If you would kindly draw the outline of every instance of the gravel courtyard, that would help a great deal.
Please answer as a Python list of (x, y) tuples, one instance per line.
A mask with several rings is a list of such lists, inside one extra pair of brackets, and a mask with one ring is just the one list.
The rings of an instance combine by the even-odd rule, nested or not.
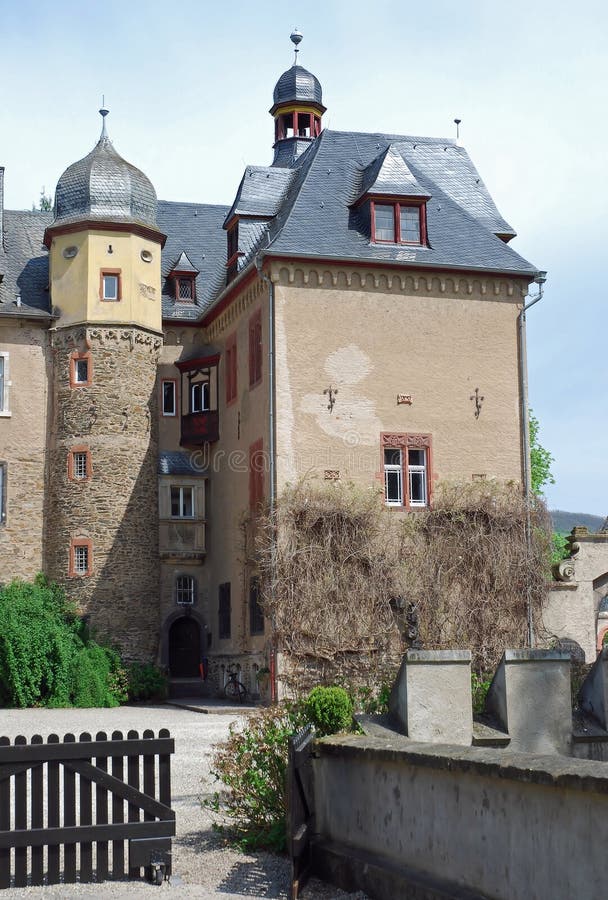
[[(213, 745), (227, 736), (229, 724), (238, 715), (222, 713), (203, 714), (166, 705), (79, 710), (0, 710), (0, 734), (12, 737), (22, 734), (29, 738), (36, 733), (47, 736), (53, 732), (59, 734), (133, 729), (138, 730), (168, 728), (175, 741), (176, 751), (172, 761), (172, 790), (177, 830), (173, 845), (173, 883), (157, 887), (144, 883), (106, 882), (102, 885), (64, 885), (11, 889), (9, 898), (39, 897), (45, 900), (59, 900), (65, 897), (115, 898), (137, 896), (158, 896), (159, 891), (186, 898), (237, 900), (244, 898), (271, 898), (278, 900), (288, 897), (289, 869), (287, 859), (266, 853), (244, 854), (224, 844), (211, 828), (211, 815), (201, 804), (201, 800), (214, 789), (209, 771)], [(347, 894), (315, 880), (302, 894), (304, 900), (363, 899), (363, 894)]]

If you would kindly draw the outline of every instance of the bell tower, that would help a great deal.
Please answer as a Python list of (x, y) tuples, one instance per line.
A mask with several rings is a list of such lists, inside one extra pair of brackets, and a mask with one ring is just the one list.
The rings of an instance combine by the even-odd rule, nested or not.
[(289, 37), (295, 48), (294, 65), (282, 74), (275, 86), (273, 96), (273, 106), (269, 110), (275, 121), (274, 166), (289, 166), (321, 132), (323, 115), (326, 110), (322, 103), (322, 89), (317, 77), (298, 64), (299, 45), (304, 36), (296, 28)]
[(53, 359), (53, 427), (49, 458), (49, 500), (46, 519), (46, 568), (50, 577), (62, 585), (97, 631), (113, 635), (127, 658), (151, 661), (156, 655), (159, 614), (158, 502), (157, 493), (157, 364), (162, 342), (161, 281), (161, 251), (165, 238), (156, 225), (157, 196), (149, 179), (117, 153), (106, 131), (107, 108), (100, 110), (103, 124), (100, 137), (92, 152), (67, 168), (57, 184), (54, 217), (44, 236), (49, 255), (51, 304), (56, 318), (52, 333)]

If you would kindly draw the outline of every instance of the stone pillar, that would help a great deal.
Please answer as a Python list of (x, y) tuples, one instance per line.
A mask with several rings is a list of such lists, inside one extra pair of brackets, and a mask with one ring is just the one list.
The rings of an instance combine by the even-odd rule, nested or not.
[(572, 720), (570, 674), (570, 653), (548, 650), (506, 650), (496, 671), (486, 699), (485, 711), (510, 738), (509, 749), (525, 752), (569, 755), (572, 736)]
[(595, 718), (604, 730), (608, 731), (608, 648), (604, 648), (598, 656), (596, 661), (581, 687), (579, 694), (579, 699), (582, 709)]
[(408, 650), (404, 656), (389, 702), (389, 711), (405, 734), (414, 741), (471, 745), (472, 739), (471, 656), (470, 651)]
[[(50, 577), (64, 587), (94, 629), (117, 644), (126, 658), (152, 661), (157, 654), (159, 623), (159, 591), (156, 369), (162, 336), (133, 326), (88, 326), (60, 328), (54, 335), (54, 425), (49, 460), (50, 499), (46, 524), (46, 569)], [(74, 542), (89, 541), (92, 564), (89, 574), (71, 572), (70, 553)], [(90, 368), (90, 385), (75, 385), (73, 355), (88, 356)], [(70, 457), (75, 450), (89, 454), (90, 470), (83, 480), (70, 471)]]

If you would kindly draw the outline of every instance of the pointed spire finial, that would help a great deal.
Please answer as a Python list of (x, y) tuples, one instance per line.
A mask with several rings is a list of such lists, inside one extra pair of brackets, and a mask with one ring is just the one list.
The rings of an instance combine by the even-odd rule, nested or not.
[(105, 106), (105, 95), (102, 95), (102, 107), (103, 108), (99, 109), (99, 113), (102, 117), (102, 129), (100, 137), (100, 140), (104, 139), (108, 139), (108, 136), (106, 128), (106, 117), (109, 113), (109, 110)]
[(303, 36), (296, 26), (290, 36), (290, 39), (295, 46), (294, 65), (297, 65), (297, 57), (299, 50), (299, 45), (303, 38)]

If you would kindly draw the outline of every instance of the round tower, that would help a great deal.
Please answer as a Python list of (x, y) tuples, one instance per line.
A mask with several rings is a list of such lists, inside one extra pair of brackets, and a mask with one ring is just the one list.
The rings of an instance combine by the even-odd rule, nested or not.
[(274, 166), (290, 166), (293, 162), (321, 132), (323, 114), (326, 110), (322, 103), (322, 89), (319, 80), (310, 72), (298, 64), (299, 45), (303, 37), (296, 27), (290, 38), (295, 47), (295, 57), (293, 66), (283, 73), (275, 85), (273, 96), (273, 106), (269, 110), (275, 121)]
[(149, 179), (117, 153), (105, 130), (106, 109), (100, 110), (103, 123), (101, 137), (91, 153), (67, 168), (57, 184), (53, 223), (44, 234), (49, 253), (51, 303), (56, 320), (52, 332), (53, 354), (53, 430), (49, 451), (49, 498), (46, 520), (46, 567), (49, 576), (65, 587), (95, 629), (111, 638), (129, 659), (152, 660), (157, 652), (159, 621), (158, 495), (157, 482), (157, 362), (162, 343), (161, 285), (161, 251), (165, 238), (156, 225), (157, 196)]

